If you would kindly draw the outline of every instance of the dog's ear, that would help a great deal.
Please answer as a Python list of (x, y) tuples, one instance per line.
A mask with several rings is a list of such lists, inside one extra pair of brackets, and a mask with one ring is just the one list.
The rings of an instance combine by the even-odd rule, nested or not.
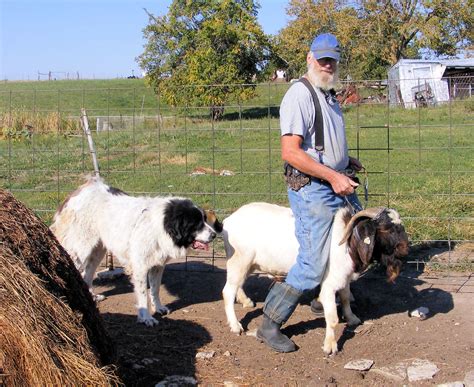
[(223, 225), (217, 218), (214, 211), (212, 210), (205, 210), (206, 218), (206, 222), (213, 228), (215, 232), (220, 234), (221, 233), (223, 229)]
[(194, 239), (194, 232), (197, 225), (202, 224), (203, 215), (202, 211), (198, 208), (189, 200), (171, 200), (165, 208), (164, 227), (166, 232), (170, 235), (176, 245), (180, 247), (189, 247), (192, 243)]
[(371, 261), (375, 245), (375, 241), (376, 227), (372, 221), (368, 220), (364, 220), (357, 224), (351, 238), (350, 248), (351, 246), (352, 253), (356, 255), (355, 259), (357, 262), (357, 258), (361, 262), (363, 267), (367, 267)]
[(190, 221), (181, 213), (180, 216), (175, 217), (165, 220), (165, 229), (171, 237), (176, 245), (180, 247), (188, 247), (192, 243), (193, 239), (192, 235), (189, 231)]

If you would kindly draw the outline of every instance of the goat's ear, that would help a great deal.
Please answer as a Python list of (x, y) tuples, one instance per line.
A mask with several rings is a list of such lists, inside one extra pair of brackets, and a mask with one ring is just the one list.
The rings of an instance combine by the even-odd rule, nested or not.
[(382, 263), (386, 265), (387, 280), (389, 283), (393, 283), (398, 276), (400, 272), (402, 264), (402, 262), (398, 259), (394, 257), (389, 255), (389, 256), (382, 254)]
[(367, 266), (371, 261), (372, 256), (374, 251), (375, 241), (376, 227), (373, 222), (369, 221), (362, 221), (357, 226), (357, 232), (360, 238), (357, 243), (356, 248), (357, 253), (360, 259), (364, 266)]

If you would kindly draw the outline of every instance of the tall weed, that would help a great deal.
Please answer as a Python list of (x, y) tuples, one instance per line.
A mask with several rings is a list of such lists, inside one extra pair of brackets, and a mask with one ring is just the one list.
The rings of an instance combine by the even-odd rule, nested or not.
[(59, 134), (63, 135), (80, 134), (81, 132), (80, 121), (76, 118), (65, 117), (58, 112), (40, 113), (16, 110), (11, 112), (5, 112), (0, 114), (0, 138), (18, 140), (28, 139), (35, 134)]

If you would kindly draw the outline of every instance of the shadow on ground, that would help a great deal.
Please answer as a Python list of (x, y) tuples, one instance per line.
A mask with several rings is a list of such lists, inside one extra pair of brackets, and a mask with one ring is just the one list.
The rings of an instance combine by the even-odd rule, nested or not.
[[(376, 266), (365, 273), (356, 281), (351, 284), (351, 289), (356, 301), (352, 304), (354, 313), (363, 321), (370, 320), (375, 320), (388, 315), (408, 312), (422, 306), (427, 307), (430, 311), (428, 319), (439, 313), (447, 313), (452, 310), (454, 306), (452, 296), (449, 292), (429, 286), (423, 281), (418, 278), (423, 272), (414, 269), (413, 265), (405, 264), (401, 274), (394, 283), (387, 283), (384, 268)], [(174, 297), (174, 301), (167, 305), (172, 311), (185, 308), (189, 306), (219, 301), (220, 312), (224, 317), (224, 307), (221, 293), (226, 281), (226, 272), (205, 263), (198, 262), (188, 271), (184, 271), (184, 263), (169, 264), (165, 270), (162, 283), (168, 293)], [(251, 299), (261, 305), (264, 301), (272, 283), (271, 279), (264, 275), (251, 275), (247, 280), (244, 286), (244, 290)], [(324, 317), (314, 315), (314, 319), (310, 319), (293, 324), (284, 326), (284, 333), (291, 337), (304, 334), (312, 330), (325, 327)], [(115, 286), (102, 294), (109, 295), (133, 292), (133, 288), (128, 280), (113, 280)], [(250, 323), (262, 315), (262, 307), (251, 309), (241, 318), (241, 323), (246, 330)], [(345, 342), (354, 336), (353, 328), (346, 327), (339, 341), (339, 346), (341, 350)], [(124, 319), (131, 319), (130, 323), (136, 326), (135, 317), (123, 316)], [(178, 322), (177, 331), (183, 330), (178, 325), (192, 324), (186, 321)], [(163, 317), (164, 323), (156, 329), (166, 327), (166, 317)], [(311, 297), (307, 297), (302, 303), (309, 304)], [(149, 333), (146, 329), (143, 337), (148, 340)], [(202, 341), (196, 343), (195, 349), (202, 345)], [(236, 304), (235, 309), (243, 308)], [(187, 371), (192, 367), (188, 366)], [(177, 332), (178, 337), (181, 333)]]
[(136, 322), (136, 316), (111, 313), (102, 314), (107, 330), (115, 344), (117, 350), (118, 368), (118, 373), (127, 387), (134, 386), (152, 386), (163, 380), (167, 376), (174, 375), (189, 376), (195, 378), (196, 369), (195, 358), (198, 349), (212, 340), (208, 331), (201, 325), (185, 320), (169, 320), (165, 317), (161, 318), (158, 326), (152, 327), (147, 327)]
[(272, 106), (270, 107), (255, 107), (243, 109), (242, 113), (237, 112), (225, 113), (223, 119), (227, 121), (238, 120), (242, 118), (249, 119), (258, 119), (270, 117), (271, 118), (279, 118), (279, 106)]

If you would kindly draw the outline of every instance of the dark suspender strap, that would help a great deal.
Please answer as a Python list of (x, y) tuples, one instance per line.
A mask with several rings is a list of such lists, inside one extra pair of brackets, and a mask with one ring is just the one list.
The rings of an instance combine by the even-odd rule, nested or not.
[(307, 87), (310, 92), (312, 96), (313, 101), (315, 110), (315, 115), (313, 124), (312, 128), (315, 132), (315, 149), (318, 151), (324, 151), (324, 129), (323, 125), (324, 123), (322, 115), (321, 108), (317, 94), (313, 87), (307, 78), (302, 77), (298, 80), (301, 82)]

